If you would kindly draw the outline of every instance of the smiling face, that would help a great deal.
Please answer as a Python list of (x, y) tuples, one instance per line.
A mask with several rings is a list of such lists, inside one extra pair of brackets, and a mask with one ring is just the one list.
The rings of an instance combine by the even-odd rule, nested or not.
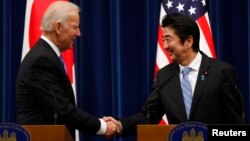
[(76, 38), (80, 36), (80, 31), (79, 27), (80, 21), (79, 14), (77, 10), (73, 11), (64, 23), (60, 23), (62, 22), (56, 24), (57, 40), (57, 45), (60, 51), (62, 52), (68, 49), (73, 46), (73, 44)]
[(193, 57), (192, 58), (193, 51), (192, 47), (193, 43), (193, 37), (191, 36), (189, 36), (182, 42), (179, 36), (176, 34), (174, 29), (169, 26), (163, 28), (163, 35), (164, 47), (166, 50), (169, 56), (172, 61), (175, 61), (180, 64), (185, 65), (189, 64)]

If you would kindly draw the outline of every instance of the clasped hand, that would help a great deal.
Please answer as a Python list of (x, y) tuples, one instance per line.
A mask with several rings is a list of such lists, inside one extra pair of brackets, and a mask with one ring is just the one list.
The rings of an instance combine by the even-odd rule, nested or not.
[(120, 121), (117, 120), (112, 117), (109, 116), (109, 117), (104, 116), (102, 119), (106, 122), (107, 126), (107, 129), (105, 134), (104, 135), (105, 138), (111, 138), (115, 136), (116, 135), (121, 133), (121, 125)]

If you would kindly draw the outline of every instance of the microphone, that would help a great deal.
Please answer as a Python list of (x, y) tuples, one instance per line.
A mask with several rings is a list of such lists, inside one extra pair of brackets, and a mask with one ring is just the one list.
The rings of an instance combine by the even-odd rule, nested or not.
[(223, 69), (223, 73), (229, 81), (233, 87), (236, 92), (241, 95), (241, 91), (240, 91), (234, 78), (233, 79), (233, 74), (228, 71), (224, 70)]
[[(237, 98), (241, 99), (238, 101), (242, 101), (242, 106), (241, 104), (242, 108), (244, 108), (243, 99), (241, 92), (234, 78), (232, 77), (234, 76), (233, 73), (225, 70), (223, 70), (223, 73), (229, 81), (233, 87), (235, 92), (240, 96)], [(244, 109), (243, 111), (242, 109), (242, 115), (243, 121), (245, 118)]]
[(171, 75), (160, 84), (157, 86), (158, 91), (160, 89), (168, 83), (175, 75), (175, 73), (172, 73)]
[[(172, 73), (171, 75), (160, 84), (158, 86), (155, 82), (154, 85), (155, 90), (158, 94), (158, 91), (170, 81), (175, 75), (175, 73)], [(146, 107), (147, 112), (146, 110), (147, 114), (146, 116), (147, 120), (147, 123), (150, 124), (150, 111), (149, 98), (151, 97), (148, 97)]]
[(57, 116), (58, 118), (57, 113), (57, 98), (53, 91), (52, 90), (47, 84), (45, 81), (47, 78), (47, 77), (44, 71), (43, 70), (41, 74), (42, 78), (42, 83), (43, 83), (46, 88), (47, 86), (47, 88), (52, 96), (54, 97), (54, 116), (53, 114), (54, 121), (54, 125), (57, 125)]
[(50, 91), (50, 92), (54, 97), (54, 125), (57, 125), (57, 116), (58, 118), (57, 113), (57, 100), (56, 96), (50, 87), (48, 88)]

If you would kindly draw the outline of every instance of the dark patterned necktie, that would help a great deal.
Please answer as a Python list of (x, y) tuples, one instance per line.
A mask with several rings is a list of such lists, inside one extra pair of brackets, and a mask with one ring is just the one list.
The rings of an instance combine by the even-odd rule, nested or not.
[(64, 68), (65, 74), (67, 72), (65, 62), (64, 64), (64, 60), (61, 54), (59, 58), (60, 60), (60, 61), (62, 64)]

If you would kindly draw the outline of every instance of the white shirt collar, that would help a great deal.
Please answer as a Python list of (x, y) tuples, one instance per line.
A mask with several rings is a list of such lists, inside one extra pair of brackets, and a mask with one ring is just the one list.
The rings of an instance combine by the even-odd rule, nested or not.
[(201, 52), (198, 52), (194, 60), (187, 66), (183, 66), (179, 64), (180, 70), (181, 73), (183, 71), (181, 70), (185, 67), (190, 67), (192, 70), (197, 71), (199, 70), (201, 64), (202, 56), (200, 53)]
[(41, 35), (41, 38), (46, 41), (57, 55), (59, 57), (60, 57), (60, 53), (61, 55), (60, 51), (56, 45), (52, 42), (45, 36), (43, 35)]

